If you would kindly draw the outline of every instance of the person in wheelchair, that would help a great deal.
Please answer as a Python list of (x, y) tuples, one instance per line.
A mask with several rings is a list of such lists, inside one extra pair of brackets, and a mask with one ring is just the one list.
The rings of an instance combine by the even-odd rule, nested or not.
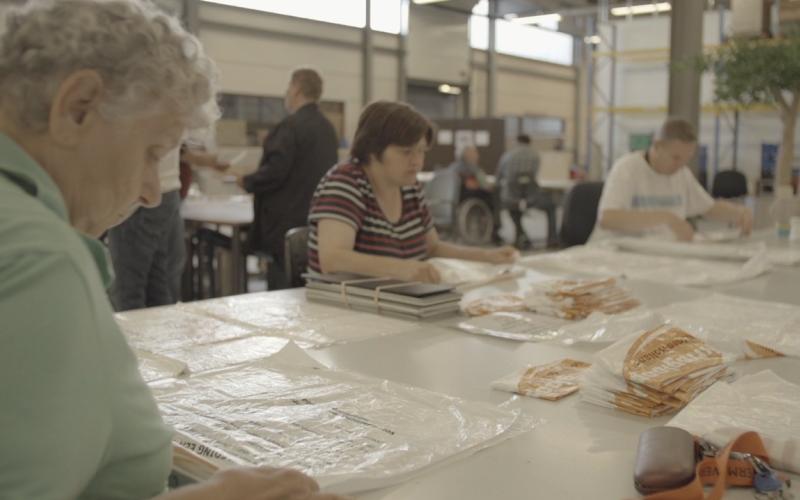
[(518, 249), (524, 249), (530, 246), (530, 242), (522, 226), (522, 217), (527, 209), (533, 208), (545, 211), (548, 219), (548, 234), (547, 247), (554, 247), (558, 245), (556, 225), (556, 206), (550, 194), (541, 189), (536, 180), (540, 164), (540, 158), (537, 152), (530, 145), (531, 140), (528, 135), (522, 134), (517, 137), (517, 146), (507, 152), (501, 157), (497, 171), (497, 184), (500, 189), (500, 196), (503, 207), (508, 209), (516, 230), (516, 245)]
[(459, 201), (462, 202), (469, 198), (477, 198), (483, 200), (488, 206), (492, 215), (492, 241), (496, 244), (501, 242), (498, 232), (500, 227), (499, 210), (499, 204), (494, 187), (479, 164), (480, 156), (478, 148), (473, 145), (460, 146), (456, 151), (456, 159), (448, 168), (452, 169), (459, 177), (461, 181)]

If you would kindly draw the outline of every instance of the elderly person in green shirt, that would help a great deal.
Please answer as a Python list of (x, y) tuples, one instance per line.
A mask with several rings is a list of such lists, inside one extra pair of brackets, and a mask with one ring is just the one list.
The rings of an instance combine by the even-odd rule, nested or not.
[(297, 471), (266, 468), (237, 468), (219, 473), (207, 482), (164, 493), (171, 462), (171, 431), (162, 421), (153, 398), (139, 374), (135, 358), (114, 321), (105, 290), (111, 276), (103, 247), (95, 238), (139, 206), (156, 206), (160, 200), (157, 170), (159, 159), (177, 147), (185, 129), (209, 125), (215, 113), (213, 67), (197, 40), (147, 2), (132, 0), (60, 0), (53, 2), (34, 1), (8, 15), (7, 28), (0, 41), (0, 320), (0, 497), (31, 500), (40, 499), (322, 499), (315, 482)]

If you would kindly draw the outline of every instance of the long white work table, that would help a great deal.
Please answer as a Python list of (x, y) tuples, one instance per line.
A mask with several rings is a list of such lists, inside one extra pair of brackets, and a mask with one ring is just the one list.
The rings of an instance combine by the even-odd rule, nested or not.
[[(366, 500), (500, 499), (513, 500), (550, 499), (618, 499), (638, 497), (633, 486), (633, 468), (639, 434), (650, 427), (665, 424), (671, 417), (648, 419), (583, 403), (578, 396), (571, 396), (556, 403), (530, 398), (518, 398), (513, 405), (543, 422), (532, 431), (494, 446), (462, 460), (424, 473), (417, 478), (398, 486), (363, 494), (357, 498)], [(308, 352), (314, 357), (326, 364), (474, 400), (500, 404), (509, 399), (509, 394), (489, 389), (490, 382), (527, 364), (542, 364), (567, 357), (589, 361), (597, 347), (586, 345), (570, 348), (549, 344), (522, 343), (449, 331), (438, 326), (414, 332)], [(740, 373), (753, 373), (768, 368), (793, 383), (800, 383), (800, 363), (794, 358), (737, 363)], [(727, 498), (753, 498), (752, 491), (732, 491)]]
[[(327, 366), (411, 385), (470, 400), (509, 405), (538, 420), (539, 424), (531, 431), (454, 462), (425, 470), (415, 477), (399, 485), (357, 495), (360, 500), (441, 499), (477, 500), (496, 499), (514, 500), (547, 499), (616, 499), (639, 498), (633, 486), (633, 468), (639, 434), (648, 428), (667, 423), (671, 417), (648, 419), (583, 403), (577, 394), (555, 402), (513, 396), (490, 388), (491, 382), (528, 364), (543, 364), (568, 357), (590, 361), (592, 354), (605, 345), (577, 344), (569, 347), (552, 343), (526, 343), (464, 333), (453, 329), (451, 320), (422, 325), (409, 322), (409, 332), (357, 342), (307, 350), (308, 354)], [(781, 269), (756, 280), (722, 287), (726, 293), (751, 298), (764, 298), (799, 304), (797, 293), (800, 270)], [(800, 362), (792, 357), (736, 363), (738, 374), (749, 374), (768, 368), (792, 383), (800, 384)], [(665, 287), (644, 284), (651, 301), (670, 303), (703, 290)], [(280, 302), (290, 295), (302, 304), (304, 293), (302, 289), (263, 294)], [(753, 490), (730, 490), (726, 498), (739, 499), (753, 498)]]
[[(517, 408), (540, 422), (533, 430), (457, 461), (425, 470), (415, 477), (399, 485), (357, 495), (359, 500), (442, 499), (476, 500), (585, 499), (621, 499), (640, 498), (633, 485), (633, 469), (639, 435), (646, 429), (667, 423), (672, 416), (649, 419), (584, 403), (575, 394), (557, 402), (521, 397), (491, 389), (490, 383), (529, 364), (544, 364), (568, 357), (587, 361), (606, 344), (586, 344), (526, 343), (460, 332), (452, 326), (457, 322), (452, 319), (421, 324), (409, 322), (408, 332), (306, 351), (309, 355), (327, 366), (402, 383), (470, 400)], [(800, 305), (800, 267), (775, 267), (766, 275), (746, 281), (707, 288), (686, 289), (639, 283), (649, 305), (658, 306), (715, 292), (746, 298)], [(751, 374), (768, 368), (791, 383), (800, 384), (800, 361), (787, 357), (738, 362), (734, 366), (740, 375)], [(263, 294), (279, 304), (292, 296), (302, 312), (305, 291), (297, 289)], [(725, 498), (752, 499), (753, 491), (748, 489), (730, 489)], [(800, 478), (795, 476), (795, 496), (799, 494)]]
[[(649, 419), (580, 402), (579, 396), (571, 396), (557, 402), (519, 397), (511, 404), (542, 422), (534, 430), (451, 464), (431, 470), (404, 484), (358, 496), (363, 500), (436, 499), (606, 499), (638, 498), (633, 482), (633, 468), (639, 434), (648, 428), (667, 423), (672, 416)], [(544, 364), (568, 357), (587, 361), (606, 344), (576, 344), (569, 347), (551, 343), (528, 343), (463, 333), (446, 326), (455, 322), (451, 320), (424, 326), (412, 332), (309, 351), (310, 355), (326, 365), (358, 372), (472, 400), (501, 404), (509, 400), (510, 394), (490, 389), (491, 382), (528, 364)], [(800, 304), (800, 270), (782, 268), (756, 280), (718, 287), (726, 290), (684, 289), (639, 283), (653, 306), (681, 300), (683, 292), (690, 296), (722, 290), (730, 295)], [(790, 382), (800, 384), (800, 361), (792, 358), (738, 362), (735, 366), (741, 375), (769, 369)], [(753, 498), (752, 490), (730, 490), (726, 498)]]

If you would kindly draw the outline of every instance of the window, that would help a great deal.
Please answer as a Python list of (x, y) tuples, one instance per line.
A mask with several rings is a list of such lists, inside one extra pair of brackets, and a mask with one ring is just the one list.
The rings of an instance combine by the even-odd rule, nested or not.
[(371, 28), (374, 30), (392, 34), (407, 33), (407, 27), (403, 23), (407, 24), (408, 16), (408, 3), (401, 0), (371, 0)]
[[(573, 37), (569, 34), (503, 20), (496, 20), (496, 48), (497, 52), (510, 55), (565, 65), (573, 65)], [(480, 0), (473, 10), (473, 14), (470, 18), (470, 47), (487, 51), (489, 34), (488, 0)], [(558, 25), (553, 23), (554, 29)]]
[[(266, 133), (286, 117), (287, 113), (284, 106), (284, 98), (275, 96), (263, 96), (222, 93), (218, 96), (223, 120), (232, 120), (244, 122), (246, 137), (242, 139), (250, 146), (260, 146)], [(320, 102), (320, 110), (332, 123), (340, 139), (344, 136), (344, 117), (345, 103), (338, 101), (328, 101), (324, 100)]]
[[(330, 1), (308, 0), (202, 0), (207, 2), (291, 16), (359, 28), (364, 28), (366, 19), (366, 0), (342, 0)], [(397, 34), (401, 32), (402, 9), (407, 8), (402, 0), (372, 0), (371, 13), (371, 27), (375, 30), (393, 34)]]

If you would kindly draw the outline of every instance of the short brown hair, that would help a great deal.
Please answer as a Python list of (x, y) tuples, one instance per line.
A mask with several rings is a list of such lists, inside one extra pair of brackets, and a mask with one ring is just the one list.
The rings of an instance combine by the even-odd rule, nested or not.
[(318, 72), (310, 68), (299, 68), (292, 73), (290, 84), (296, 85), (302, 95), (306, 98), (315, 101), (319, 101), (322, 95), (323, 89), (323, 82), (321, 77)]
[(662, 142), (675, 140), (687, 143), (693, 143), (697, 142), (697, 135), (694, 126), (686, 120), (679, 118), (673, 117), (667, 119), (661, 127), (654, 138), (656, 142)]
[(428, 146), (432, 145), (433, 137), (433, 126), (430, 121), (412, 107), (404, 103), (385, 101), (378, 101), (368, 105), (361, 114), (355, 134), (351, 151), (351, 158), (358, 163), (365, 164), (370, 161), (370, 155), (380, 159), (388, 146), (393, 145), (406, 147), (411, 146), (424, 138)]

